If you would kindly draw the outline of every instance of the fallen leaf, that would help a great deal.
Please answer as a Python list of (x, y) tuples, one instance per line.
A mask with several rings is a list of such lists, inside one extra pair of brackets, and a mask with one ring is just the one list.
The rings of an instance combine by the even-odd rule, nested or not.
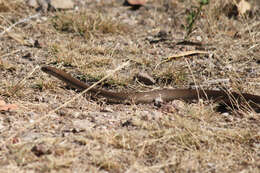
[(18, 109), (18, 106), (15, 104), (6, 104), (6, 102), (2, 100), (0, 100), (0, 111), (13, 111)]

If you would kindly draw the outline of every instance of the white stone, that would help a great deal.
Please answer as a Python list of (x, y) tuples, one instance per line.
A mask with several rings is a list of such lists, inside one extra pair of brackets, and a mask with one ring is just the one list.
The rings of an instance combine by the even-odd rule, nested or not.
[(27, 3), (30, 7), (37, 8), (39, 7), (39, 5), (37, 1), (38, 0), (28, 0)]
[(70, 9), (74, 8), (74, 2), (71, 0), (50, 0), (50, 5), (55, 8), (58, 9)]

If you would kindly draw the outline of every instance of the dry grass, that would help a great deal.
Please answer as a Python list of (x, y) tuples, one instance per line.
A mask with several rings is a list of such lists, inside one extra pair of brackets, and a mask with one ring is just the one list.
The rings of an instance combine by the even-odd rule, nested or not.
[(88, 40), (94, 37), (99, 37), (104, 35), (102, 34), (117, 34), (126, 32), (128, 30), (126, 25), (121, 24), (117, 21), (110, 18), (106, 16), (99, 12), (94, 13), (92, 12), (85, 11), (81, 11), (78, 13), (59, 13), (52, 18), (52, 23), (55, 29), (58, 31), (78, 34)]
[[(222, 87), (235, 91), (243, 91), (260, 95), (259, 79), (260, 71), (259, 67), (260, 51), (259, 6), (253, 6), (253, 12), (245, 16), (229, 16), (231, 12), (227, 4), (232, 6), (233, 1), (217, 0), (204, 7), (201, 15), (196, 22), (189, 38), (190, 41), (197, 42), (202, 39), (203, 46), (188, 46), (175, 44), (185, 37), (186, 17), (194, 5), (198, 5), (196, 0), (178, 1), (152, 0), (145, 6), (133, 12), (115, 0), (95, 2), (86, 0), (77, 2), (79, 11), (69, 11), (51, 12), (43, 18), (32, 19), (22, 24), (18, 24), (0, 38), (0, 99), (19, 106), (18, 111), (0, 112), (1, 145), (0, 150), (0, 172), (143, 172), (259, 172), (260, 166), (260, 133), (260, 119), (257, 113), (240, 109), (227, 113), (215, 112), (217, 104), (206, 101), (187, 103), (178, 100), (164, 104), (159, 108), (152, 105), (110, 105), (100, 100), (94, 100), (81, 96), (74, 100), (75, 91), (65, 88), (64, 84), (38, 70), (30, 74), (37, 65), (49, 64), (66, 70), (82, 80), (96, 82), (124, 62), (130, 59), (131, 65), (102, 82), (103, 86), (114, 90), (147, 89), (132, 79), (136, 72), (145, 71), (157, 80), (156, 87), (172, 86), (180, 88), (189, 86), (195, 83), (206, 89)], [(2, 0), (0, 4), (0, 33), (16, 22), (35, 14), (34, 10), (27, 7), (23, 1), (19, 0), (10, 1)], [(173, 54), (196, 49), (203, 49), (209, 51), (209, 55), (195, 55), (186, 59), (182, 58), (165, 63), (155, 69), (156, 64)], [(210, 83), (218, 79), (231, 79), (226, 83)], [(54, 112), (50, 112), (69, 100), (69, 104)], [(31, 46), (35, 40), (39, 41), (41, 48)], [(160, 35), (159, 31), (166, 33), (165, 37)], [(256, 4), (258, 1), (249, 1)]]

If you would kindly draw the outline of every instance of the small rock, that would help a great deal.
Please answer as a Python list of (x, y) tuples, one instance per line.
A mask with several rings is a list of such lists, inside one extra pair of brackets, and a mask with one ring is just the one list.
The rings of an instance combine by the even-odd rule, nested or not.
[(44, 12), (45, 14), (48, 10), (49, 4), (49, 0), (37, 0), (37, 2), (39, 6), (38, 8)]
[(74, 2), (71, 0), (50, 0), (50, 5), (56, 9), (73, 9), (74, 7)]
[(27, 52), (26, 54), (21, 57), (24, 59), (26, 59), (30, 61), (34, 61), (33, 60), (32, 56), (30, 52)]
[(33, 47), (37, 48), (41, 48), (42, 47), (40, 42), (38, 40), (34, 40), (33, 45)]
[(43, 155), (48, 155), (52, 153), (48, 146), (46, 146), (46, 145), (42, 143), (43, 144), (38, 144), (33, 147), (32, 146), (31, 152), (32, 152), (38, 157), (42, 156)]
[(197, 41), (201, 42), (202, 41), (202, 37), (201, 36), (197, 36), (196, 39)]
[(0, 121), (0, 130), (4, 128), (5, 127)]
[(39, 4), (38, 4), (37, 0), (28, 0), (27, 2), (28, 6), (32, 7), (33, 8), (39, 8)]
[(140, 73), (142, 72), (138, 73), (135, 77), (137, 80), (147, 85), (151, 85), (155, 84), (156, 81), (150, 76), (146, 73)]
[(127, 3), (131, 5), (143, 5), (148, 1), (146, 0), (127, 0)]
[(107, 107), (103, 108), (99, 111), (102, 112), (110, 112), (110, 113), (114, 112), (111, 108)]
[(74, 2), (71, 0), (28, 0), (27, 2), (28, 6), (32, 7), (36, 9), (41, 10), (44, 12), (46, 12), (51, 9), (48, 7), (51, 7), (55, 9), (73, 9), (74, 7)]
[(28, 6), (29, 6), (38, 10), (43, 10), (41, 11), (47, 12), (49, 4), (48, 0), (28, 0), (27, 2)]
[(246, 12), (251, 10), (251, 4), (248, 2), (244, 0), (241, 0), (237, 5), (238, 11), (240, 15), (244, 15)]
[(73, 125), (79, 129), (83, 130), (87, 130), (94, 127), (95, 125), (95, 123), (91, 122), (88, 120), (75, 120), (74, 122), (73, 120)]
[(167, 38), (168, 34), (168, 32), (164, 30), (160, 30), (156, 36), (156, 37), (163, 38), (163, 39)]
[(154, 106), (159, 107), (161, 107), (163, 102), (163, 101), (161, 97), (157, 97), (154, 101)]
[(120, 125), (123, 127), (133, 126), (133, 123), (131, 119), (129, 119), (127, 120)]

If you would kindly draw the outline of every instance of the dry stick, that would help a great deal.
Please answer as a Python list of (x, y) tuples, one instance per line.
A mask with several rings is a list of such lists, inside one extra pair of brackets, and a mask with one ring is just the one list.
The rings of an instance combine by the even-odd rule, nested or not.
[(207, 84), (212, 84), (210, 85), (214, 84), (225, 83), (229, 83), (230, 81), (230, 79), (226, 78), (222, 79), (217, 79), (209, 80), (202, 83)]
[(4, 35), (5, 33), (9, 31), (14, 27), (19, 24), (24, 23), (34, 18), (36, 18), (40, 16), (40, 13), (38, 13), (32, 16), (30, 16), (17, 22), (13, 24), (9, 27), (5, 29), (1, 34), (0, 32), (0, 36)]
[[(198, 86), (196, 82), (196, 80), (190, 66), (189, 62), (185, 59), (186, 62), (191, 73), (192, 77), (193, 80), (196, 87), (195, 88), (197, 91), (198, 97), (198, 101), (200, 97), (198, 90), (198, 87), (196, 86)], [(229, 92), (227, 92), (227, 94), (230, 98)], [(204, 91), (205, 96), (207, 97), (207, 95)], [(204, 89), (202, 88), (201, 88), (202, 90)], [(208, 99), (209, 98), (207, 98), (207, 99)], [(231, 97), (231, 99), (232, 99), (232, 98)]]
[[(196, 82), (196, 80), (193, 73), (189, 63), (186, 58), (185, 60), (191, 73), (192, 77), (193, 80), (196, 87), (195, 88), (197, 92), (198, 97), (198, 101), (200, 101), (199, 98), (200, 100), (200, 95), (198, 89), (198, 87), (196, 86), (198, 86)], [(205, 97), (206, 95), (207, 100), (209, 100), (207, 97), (207, 95), (204, 90), (205, 89), (201, 88), (204, 93)], [(201, 103), (200, 106), (201, 108)]]
[(155, 68), (156, 70), (158, 66), (175, 58), (179, 58), (192, 55), (199, 54), (207, 54), (210, 52), (197, 50), (191, 50), (193, 51), (189, 51), (178, 53), (180, 54), (175, 54), (169, 57), (165, 60), (161, 61), (160, 63), (155, 66)]
[(30, 77), (39, 67), (38, 64), (25, 78), (21, 80), (16, 84), (14, 86), (12, 89), (12, 94), (16, 93), (16, 91), (20, 88), (22, 88), (18, 86), (20, 85), (23, 85), (24, 81)]
[(2, 143), (0, 147), (1, 148), (9, 141), (23, 132), (27, 129), (28, 129), (43, 121), (43, 120), (47, 118), (52, 114), (60, 109), (64, 107), (70, 103), (84, 94), (106, 79), (112, 75), (116, 72), (129, 64), (129, 60), (118, 67), (114, 70), (110, 72), (104, 77), (100, 80), (89, 87), (89, 88), (78, 94), (71, 99), (67, 101), (57, 108), (48, 112), (45, 116), (43, 116), (40, 118), (35, 120), (35, 122), (26, 126), (23, 127), (25, 128), (19, 129), (16, 131), (18, 132), (12, 135), (6, 140), (3, 142)]
[(15, 50), (9, 53), (8, 53), (1, 55), (0, 54), (0, 58), (1, 56), (2, 58), (7, 56), (12, 55), (20, 51), (22, 51), (22, 49), (17, 49), (19, 50)]
[(193, 73), (189, 63), (185, 58), (186, 65), (187, 64), (192, 76), (192, 78), (194, 82), (196, 91), (197, 91), (198, 97), (198, 101), (200, 99), (199, 90), (198, 92), (198, 87), (196, 86), (198, 86), (196, 82), (196, 80)]
[[(11, 25), (12, 23), (6, 18), (2, 15), (0, 15), (0, 17), (4, 19), (5, 21)], [(0, 26), (2, 30), (3, 28), (4, 30), (4, 27)]]
[(259, 24), (260, 26), (260, 21), (256, 21), (258, 22), (254, 22), (251, 26), (248, 26), (247, 29), (246, 27), (244, 31), (242, 31), (243, 33), (244, 34), (249, 31), (253, 28), (256, 27), (254, 28), (258, 27)]

